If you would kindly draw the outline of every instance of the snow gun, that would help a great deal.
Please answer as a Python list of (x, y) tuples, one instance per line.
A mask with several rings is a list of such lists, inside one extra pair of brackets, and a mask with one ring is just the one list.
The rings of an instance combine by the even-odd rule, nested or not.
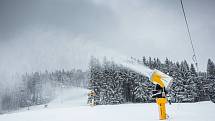
[(167, 96), (167, 91), (168, 91), (172, 83), (172, 78), (166, 74), (165, 74), (158, 70), (153, 70), (150, 77), (150, 81), (157, 86), (155, 88), (152, 93), (153, 93), (152, 98), (155, 98), (156, 100), (157, 105), (158, 103), (159, 109), (159, 116), (160, 120), (164, 120), (167, 119), (166, 109), (165, 104), (167, 103), (167, 99), (166, 94)]

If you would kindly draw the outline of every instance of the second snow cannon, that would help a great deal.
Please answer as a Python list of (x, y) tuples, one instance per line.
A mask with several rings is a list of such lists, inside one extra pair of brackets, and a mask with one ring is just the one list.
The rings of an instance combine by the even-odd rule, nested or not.
[(150, 77), (150, 81), (154, 84), (156, 85), (155, 91), (154, 89), (153, 92), (152, 98), (156, 98), (156, 103), (158, 104), (159, 108), (159, 116), (160, 120), (164, 120), (167, 119), (166, 109), (165, 105), (167, 101), (166, 94), (167, 96), (167, 89), (168, 91), (172, 83), (172, 78), (166, 74), (165, 74), (162, 72), (158, 70), (153, 70)]

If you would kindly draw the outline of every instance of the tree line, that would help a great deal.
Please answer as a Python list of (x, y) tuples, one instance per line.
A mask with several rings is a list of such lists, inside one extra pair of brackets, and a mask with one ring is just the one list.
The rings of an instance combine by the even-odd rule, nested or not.
[[(85, 71), (74, 69), (69, 71), (61, 70), (57, 70), (53, 72), (39, 72), (27, 73), (21, 76), (21, 82), (12, 88), (0, 89), (0, 113), (18, 109), (35, 105), (45, 104), (49, 102), (54, 99), (60, 89), (76, 87), (88, 88), (96, 93), (95, 100), (97, 104), (119, 104), (128, 102), (141, 103), (150, 103), (155, 101), (151, 97), (151, 93), (155, 86), (149, 81), (149, 78), (134, 71), (129, 68), (124, 66), (120, 64), (116, 64), (114, 61), (110, 61), (105, 58), (102, 62), (96, 58), (92, 57), (89, 64), (89, 70)], [(140, 59), (136, 59), (132, 58), (132, 60), (144, 65), (152, 69), (157, 69), (173, 77), (174, 81), (169, 92), (169, 96), (171, 97), (171, 101), (176, 103), (185, 102), (195, 102), (211, 100), (215, 102), (215, 67), (214, 63), (210, 58), (208, 61), (207, 68), (207, 72), (197, 72), (193, 64), (188, 65), (187, 61), (178, 62), (174, 62), (166, 58), (164, 62), (162, 62), (157, 58), (150, 58), (143, 57)]]
[(61, 70), (57, 70), (54, 72), (49, 72), (47, 71), (43, 72), (39, 72), (27, 73), (21, 76), (21, 81), (19, 84), (12, 88), (11, 87), (7, 88), (0, 92), (0, 112), (5, 112), (13, 110), (16, 110), (20, 108), (27, 107), (35, 105), (38, 105), (45, 104), (53, 100), (58, 93), (59, 89), (63, 89), (77, 87), (87, 88), (88, 81), (88, 72), (74, 69), (70, 71)]
[[(136, 72), (129, 68), (119, 64), (114, 63), (114, 61), (110, 61), (105, 58), (101, 63), (97, 58), (92, 57), (90, 64), (89, 75), (90, 73), (89, 80), (89, 89), (95, 91), (96, 95), (94, 99), (97, 104), (119, 104), (129, 102), (137, 103), (139, 102), (146, 103), (150, 103), (156, 101), (151, 98), (151, 93), (155, 86), (149, 81), (149, 78)], [(153, 58), (149, 57), (149, 58), (144, 57), (141, 59), (136, 59), (132, 58), (132, 60), (144, 65), (151, 69), (157, 69), (167, 74), (172, 77), (174, 81), (170, 88), (169, 93), (170, 98), (171, 102), (179, 103), (186, 102), (195, 102), (211, 100), (214, 101), (215, 97), (215, 67), (213, 62), (210, 58), (208, 61), (207, 72), (196, 72), (195, 66), (192, 64), (189, 65), (186, 60), (179, 62), (174, 62), (166, 58), (164, 62), (162, 62), (157, 58)], [(89, 97), (88, 101), (89, 101), (94, 97)]]

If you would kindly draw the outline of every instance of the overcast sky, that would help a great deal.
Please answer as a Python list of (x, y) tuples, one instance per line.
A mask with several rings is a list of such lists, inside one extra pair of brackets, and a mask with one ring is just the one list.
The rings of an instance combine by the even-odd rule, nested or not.
[[(0, 0), (0, 76), (3, 78), (6, 74), (11, 73), (29, 72), (34, 71), (61, 69), (62, 68), (69, 69), (74, 68), (87, 68), (88, 61), (91, 55), (114, 56), (132, 56), (140, 58), (145, 55), (146, 56), (158, 57), (164, 60), (167, 57), (171, 59), (180, 61), (185, 59), (192, 63), (192, 52), (190, 43), (188, 39), (187, 32), (180, 4), (180, 0)], [(201, 70), (206, 70), (207, 59), (212, 58), (215, 62), (215, 6), (215, 0), (184, 0), (184, 5), (187, 15), (200, 67)]]

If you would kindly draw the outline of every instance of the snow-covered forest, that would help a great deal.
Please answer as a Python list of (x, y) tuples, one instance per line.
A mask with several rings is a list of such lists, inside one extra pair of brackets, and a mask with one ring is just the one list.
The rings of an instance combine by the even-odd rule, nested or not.
[(57, 70), (54, 72), (49, 72), (47, 71), (43, 72), (25, 73), (27, 74), (21, 76), (21, 82), (13, 88), (9, 87), (10, 88), (2, 89), (0, 92), (0, 112), (5, 112), (19, 109), (20, 108), (27, 107), (35, 105), (45, 104), (49, 102), (54, 99), (57, 95), (60, 95), (61, 90), (69, 88), (78, 87), (86, 88), (88, 83), (87, 80), (88, 73), (81, 70), (72, 69), (71, 71)]
[[(90, 64), (90, 74), (89, 89), (94, 91), (96, 94), (95, 100), (96, 104), (119, 104), (129, 102), (137, 103), (139, 102), (146, 103), (150, 103), (155, 101), (151, 97), (151, 93), (154, 88), (154, 86), (147, 77), (140, 74), (130, 69), (119, 64), (114, 63), (113, 61), (109, 61), (105, 58), (101, 63), (97, 58), (92, 58)], [(206, 101), (210, 100), (214, 101), (215, 97), (215, 67), (213, 62), (209, 58), (207, 68), (207, 72), (200, 72), (197, 74), (196, 70), (193, 64), (189, 65), (186, 60), (181, 62), (174, 62), (166, 58), (165, 62), (161, 62), (158, 58), (153, 58), (149, 57), (149, 58), (144, 57), (140, 60), (132, 58), (132, 60), (147, 66), (151, 69), (157, 69), (171, 76), (174, 80), (170, 90), (169, 89), (169, 94), (171, 102), (179, 103), (184, 102), (193, 102)]]
[[(102, 61), (94, 57), (92, 57), (89, 63), (89, 69), (86, 71), (73, 69), (69, 71), (61, 70), (57, 70), (53, 72), (43, 71), (45, 72), (39, 72), (27, 73), (21, 76), (21, 81), (19, 84), (12, 88), (1, 89), (0, 96), (0, 108), (2, 113), (9, 111), (16, 110), (25, 107), (29, 107), (35, 105), (39, 105), (48, 103), (54, 99), (58, 95), (60, 95), (61, 90), (75, 87), (79, 87), (95, 91), (96, 95), (95, 98), (96, 104), (102, 105), (111, 104), (120, 104), (129, 102), (138, 103), (151, 103), (155, 101), (151, 96), (152, 90), (154, 89), (154, 85), (149, 80), (149, 78), (122, 65), (113, 61), (111, 61), (106, 58)], [(167, 59), (163, 62), (157, 58), (148, 58), (144, 57), (140, 59), (136, 59), (132, 58), (131, 60), (146, 66), (151, 69), (157, 69), (171, 76), (174, 80), (171, 88), (168, 93), (172, 102), (178, 103), (185, 102), (193, 102), (206, 101), (210, 100), (214, 101), (215, 97), (215, 66), (213, 61), (209, 59), (207, 66), (207, 72), (200, 72), (198, 74), (193, 64), (188, 65), (187, 61), (178, 62), (174, 62), (169, 59)]]

